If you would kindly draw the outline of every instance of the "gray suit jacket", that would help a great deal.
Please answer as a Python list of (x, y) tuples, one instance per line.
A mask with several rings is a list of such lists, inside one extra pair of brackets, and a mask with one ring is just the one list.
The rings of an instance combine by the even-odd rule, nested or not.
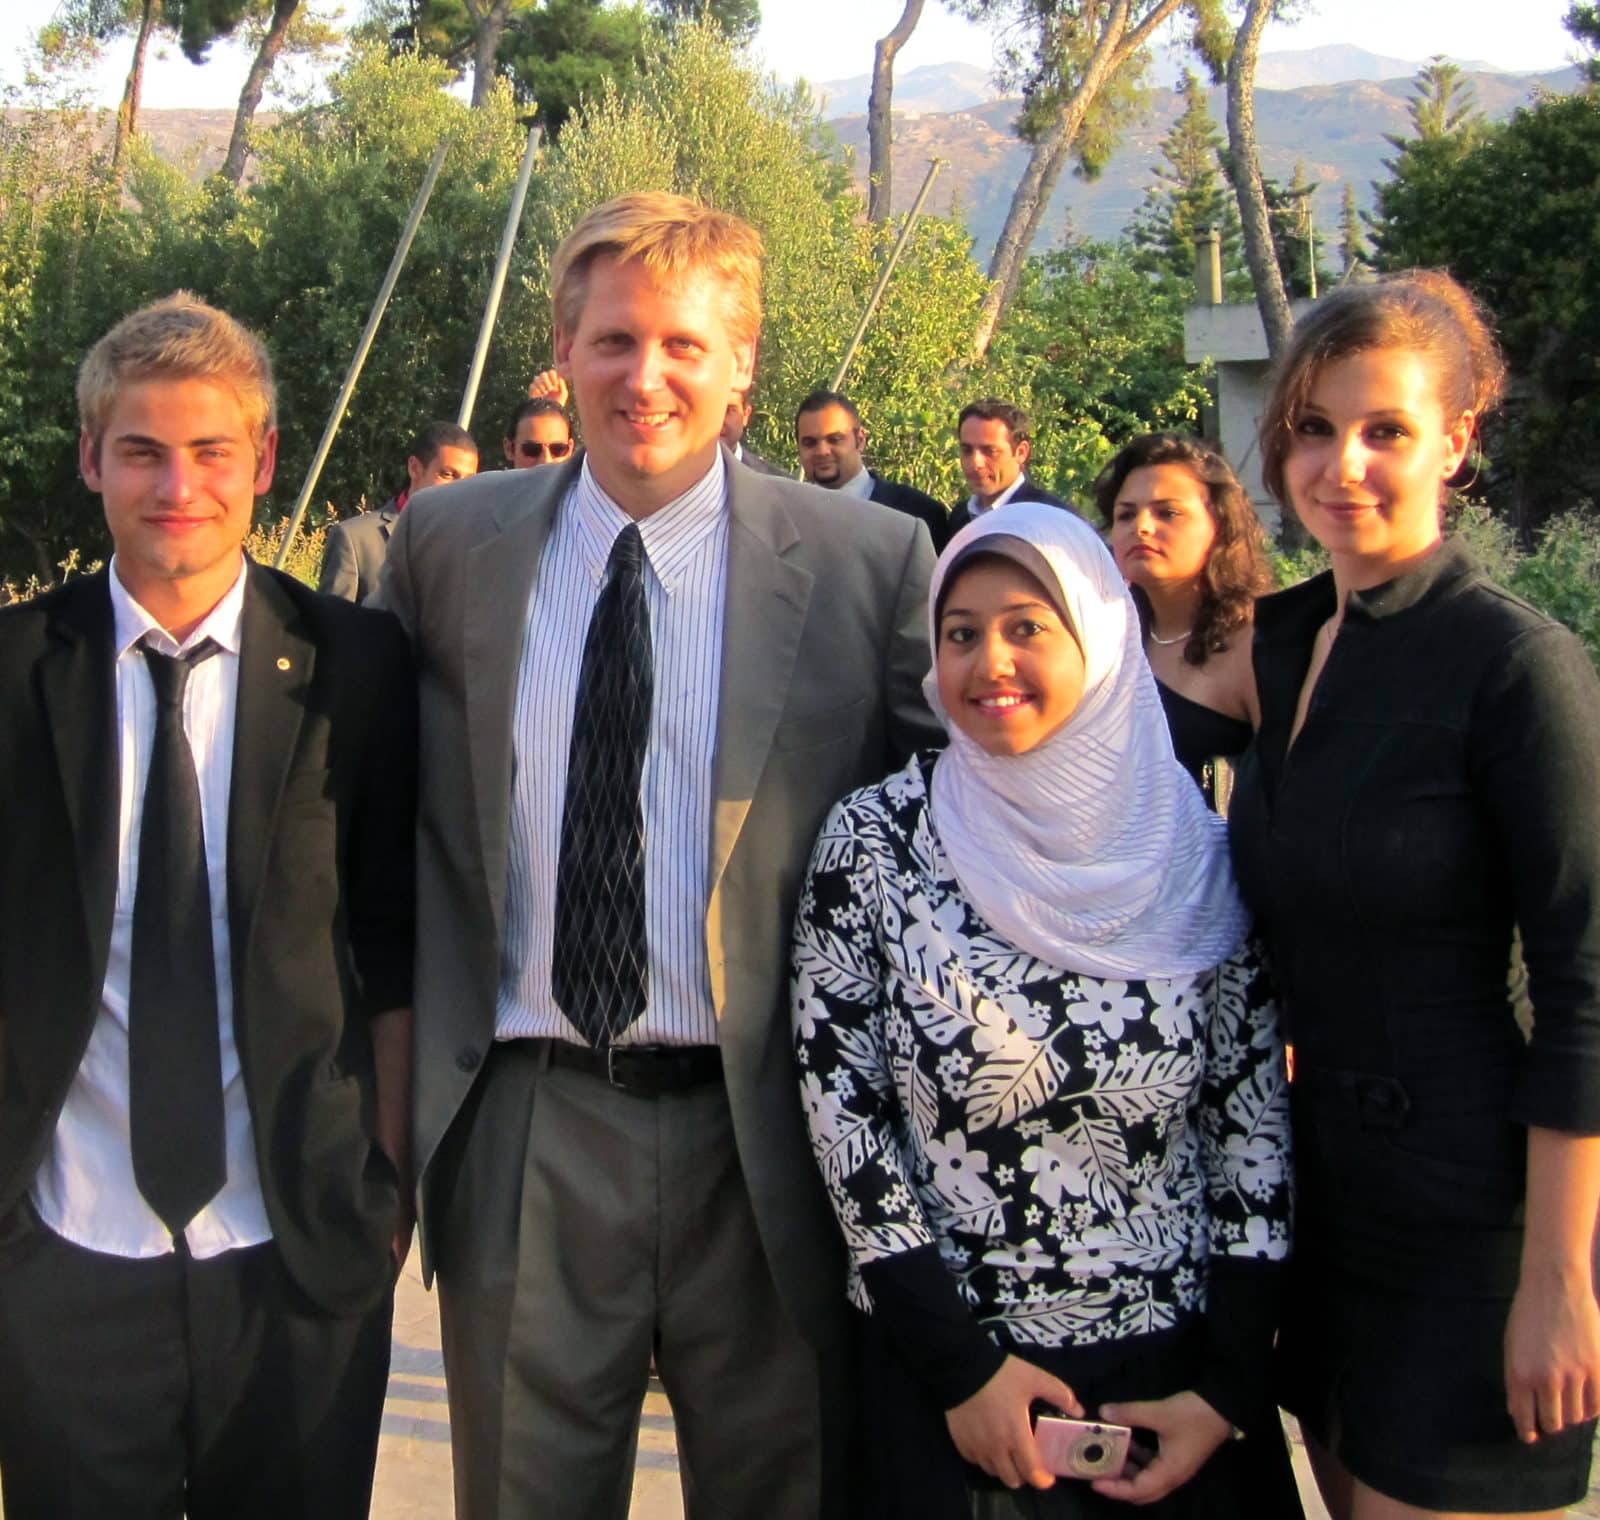
[(741, 452), (738, 461), (751, 470), (759, 474), (784, 478), (792, 478), (792, 473), (782, 469), (755, 453), (749, 448), (741, 445)]
[[(712, 828), (705, 861), (712, 888), (704, 933), (739, 1154), (768, 1261), (795, 1323), (820, 1347), (844, 1334), (843, 1252), (803, 1124), (787, 1013), (791, 924), (815, 836), (830, 806), (851, 789), (883, 777), (909, 750), (942, 739), (919, 685), (929, 666), (925, 603), (933, 559), (926, 529), (906, 515), (754, 472), (728, 461), (730, 536)], [(446, 501), (409, 504), (393, 535), (379, 602), (396, 613), (414, 640), (420, 679), (421, 740), (416, 1007), (415, 1137), (425, 1269), (439, 1250), (431, 1188), (441, 1142), (472, 1088), (493, 1038), (507, 871), (514, 691), (525, 617), (544, 543), (581, 454), (562, 467), (481, 475), (453, 486)]]
[(399, 516), (395, 501), (393, 497), (379, 508), (334, 523), (327, 531), (317, 590), (363, 604), (376, 589), (386, 554), (390, 535)]

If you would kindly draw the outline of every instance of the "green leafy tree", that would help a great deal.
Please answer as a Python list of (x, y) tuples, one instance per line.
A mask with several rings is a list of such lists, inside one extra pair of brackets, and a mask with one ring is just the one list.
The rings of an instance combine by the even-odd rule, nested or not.
[[(1600, 6), (1590, 0), (1574, 0), (1563, 22), (1566, 29), (1591, 55), (1600, 53)], [(1600, 57), (1591, 56), (1582, 66), (1591, 86), (1600, 86)]]
[(1021, 79), (1025, 106), (1017, 130), (1031, 148), (989, 263), (990, 285), (973, 334), (972, 355), (981, 362), (1016, 291), (1028, 253), (1061, 175), (1071, 161), (1091, 176), (1107, 160), (1118, 130), (1141, 106), (1138, 81), (1148, 63), (1148, 47), (1160, 30), (1180, 20), (1188, 23), (1192, 48), (1215, 72), (1221, 68), (1230, 39), (1221, 0), (959, 0), (951, 0), (960, 12), (993, 25), (1004, 40), (1001, 74)]
[(606, 84), (619, 85), (633, 80), (645, 59), (655, 32), (652, 18), (642, 7), (609, 5), (600, 0), (548, 0), (543, 6), (514, 13), (500, 46), (500, 60), (520, 102), (536, 106), (536, 119), (552, 137), (558, 134), (581, 99), (598, 98)]
[(1220, 233), (1225, 295), (1232, 299), (1248, 299), (1250, 282), (1242, 267), (1242, 245), (1236, 206), (1223, 174), (1221, 154), (1226, 142), (1210, 112), (1206, 88), (1193, 72), (1186, 69), (1180, 90), (1184, 108), (1160, 145), (1164, 164), (1153, 167), (1154, 183), (1147, 188), (1143, 202), (1126, 232), (1138, 252), (1134, 263), (1167, 284), (1187, 292), (1192, 288), (1199, 234), (1214, 228)]
[(1104, 461), (1132, 435), (1155, 429), (1197, 430), (1208, 397), (1205, 368), (1188, 365), (1183, 354), (1183, 313), (1189, 294), (1176, 286), (1152, 285), (1132, 245), (1075, 240), (1063, 249), (1029, 261), (1016, 300), (990, 353), (990, 386), (1029, 408), (1037, 434), (1029, 472), (1061, 493), (1082, 500)]
[(760, 0), (651, 0), (654, 10), (670, 23), (689, 21), (709, 21), (737, 44), (751, 41), (759, 30), (761, 22)]

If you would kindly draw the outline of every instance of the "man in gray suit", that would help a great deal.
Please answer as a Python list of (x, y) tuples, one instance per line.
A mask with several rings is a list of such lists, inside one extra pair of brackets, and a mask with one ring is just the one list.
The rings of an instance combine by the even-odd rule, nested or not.
[(460, 1517), (622, 1520), (628, 1509), (639, 1412), (652, 1355), (674, 1408), (689, 1515), (699, 1520), (829, 1520), (851, 1514), (852, 1371), (842, 1249), (802, 1124), (786, 1009), (790, 926), (816, 831), (832, 803), (938, 733), (921, 697), (931, 548), (924, 528), (908, 516), (750, 472), (723, 453), (718, 436), (729, 393), (749, 386), (760, 322), (759, 234), (736, 218), (669, 194), (622, 196), (585, 216), (552, 261), (557, 361), (573, 390), (588, 450), (557, 468), (482, 476), (404, 514), (393, 540), (380, 598), (408, 627), (420, 655), (422, 719), (416, 1123), (425, 1264), (440, 1290)]
[(470, 434), (452, 422), (436, 421), (428, 423), (412, 442), (407, 458), (408, 486), (377, 509), (334, 523), (327, 531), (317, 590), (358, 603), (364, 603), (376, 589), (393, 527), (412, 495), (431, 486), (448, 484), (478, 473), (478, 449)]

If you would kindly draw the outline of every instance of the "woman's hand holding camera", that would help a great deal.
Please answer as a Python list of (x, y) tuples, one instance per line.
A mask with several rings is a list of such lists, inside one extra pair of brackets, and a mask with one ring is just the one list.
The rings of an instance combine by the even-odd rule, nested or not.
[(1197, 1393), (1185, 1390), (1162, 1400), (1108, 1404), (1099, 1409), (1100, 1419), (1154, 1432), (1159, 1449), (1136, 1473), (1131, 1466), (1123, 1476), (1095, 1480), (1091, 1486), (1102, 1495), (1138, 1505), (1156, 1502), (1191, 1479), (1232, 1432), (1232, 1425)]
[(1050, 1488), (1057, 1480), (1044, 1466), (1033, 1433), (1029, 1407), (1037, 1400), (1051, 1403), (1074, 1417), (1082, 1418), (1083, 1409), (1070, 1388), (1052, 1375), (1015, 1356), (1008, 1356), (998, 1371), (975, 1395), (945, 1413), (951, 1436), (960, 1456), (1013, 1489), (1029, 1484), (1040, 1489)]

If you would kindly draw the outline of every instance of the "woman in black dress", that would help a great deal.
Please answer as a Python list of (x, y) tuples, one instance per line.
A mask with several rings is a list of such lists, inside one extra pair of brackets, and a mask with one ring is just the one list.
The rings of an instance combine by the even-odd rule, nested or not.
[(1334, 1520), (1491, 1513), (1554, 1516), (1585, 1495), (1600, 1387), (1600, 1329), (1592, 1267), (1600, 1156), (1600, 682), (1573, 635), (1491, 583), (1463, 543), (1442, 534), (1440, 501), (1502, 385), (1503, 365), (1472, 298), (1444, 274), (1420, 272), (1334, 292), (1301, 321), (1275, 379), (1262, 425), (1263, 478), (1331, 555), (1331, 571), (1257, 604), (1254, 661), (1263, 715), (1257, 741), (1240, 766), (1229, 820), (1239, 880), (1263, 927), (1295, 1051), (1297, 1242), (1280, 1351), (1284, 1401), (1300, 1418)]
[(1214, 761), (1236, 759), (1248, 746), (1259, 716), (1251, 664), (1249, 632), (1254, 601), (1271, 583), (1264, 564), (1262, 531), (1247, 496), (1222, 456), (1194, 439), (1172, 432), (1134, 437), (1103, 470), (1093, 487), (1097, 508), (1108, 529), (1108, 543), (1140, 610), (1146, 654), (1154, 673), (1178, 758), (1214, 804)]
[[(1301, 1513), (1267, 1379), (1290, 1212), (1286, 1086), (1271, 990), (1230, 877), (1225, 830), (1175, 763), (1126, 589), (1097, 535), (1078, 518), (1049, 505), (1010, 503), (958, 533), (935, 571), (931, 595), (936, 671), (927, 688), (951, 742), (843, 801), (823, 826), (795, 929), (793, 1012), (806, 1120), (852, 1262), (850, 1295), (862, 1314), (869, 1484), (862, 1511), (877, 1520), (1100, 1520), (1138, 1513), (1162, 1520), (1287, 1520)], [(1137, 1476), (1051, 1481), (1029, 1426), (1029, 1405), (1035, 1400), (1154, 1431), (1160, 1451)]]

